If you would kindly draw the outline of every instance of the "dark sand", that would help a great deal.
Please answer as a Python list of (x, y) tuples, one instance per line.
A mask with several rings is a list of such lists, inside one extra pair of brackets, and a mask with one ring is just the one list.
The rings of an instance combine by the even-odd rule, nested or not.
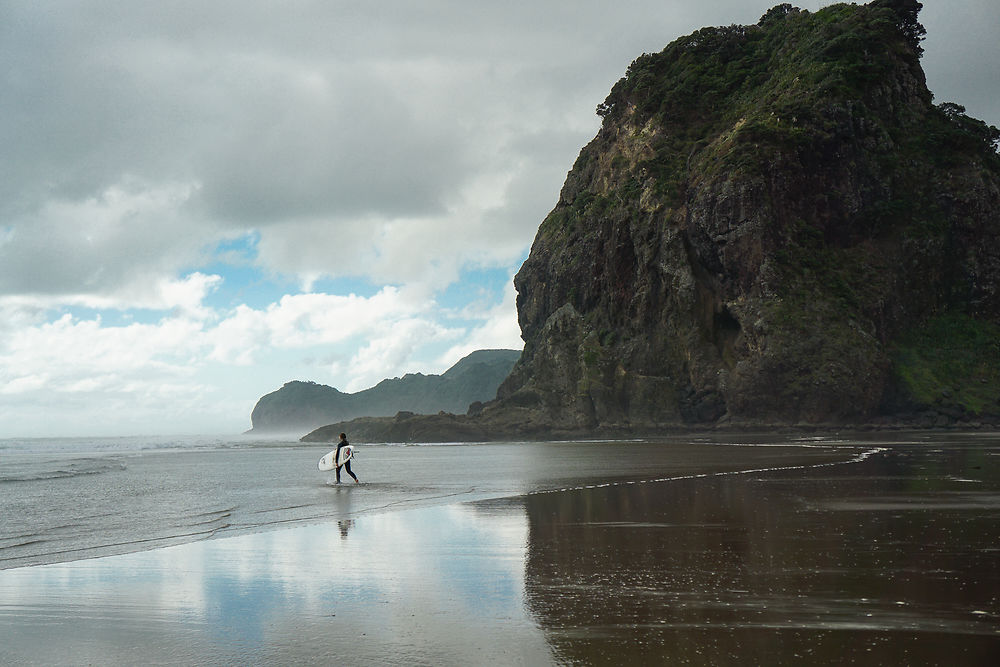
[[(633, 471), (600, 486), (591, 475), (578, 475), (579, 485), (555, 478), (524, 494), (380, 513), (101, 558), (0, 571), (0, 664), (288, 664), (459, 665), (499, 664), (884, 665), (1000, 665), (1000, 438), (937, 434), (887, 440), (882, 451), (853, 462), (828, 465), (806, 454), (771, 471), (758, 465), (761, 448), (748, 448), (743, 466), (737, 456), (668, 478)], [(339, 498), (361, 488), (329, 488)], [(852, 451), (871, 450), (866, 440)], [(601, 455), (586, 465), (604, 465)]]

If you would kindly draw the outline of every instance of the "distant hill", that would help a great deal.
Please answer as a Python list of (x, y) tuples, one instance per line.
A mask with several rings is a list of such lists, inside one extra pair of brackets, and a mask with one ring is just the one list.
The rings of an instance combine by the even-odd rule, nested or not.
[(359, 417), (391, 416), (401, 411), (422, 414), (436, 414), (441, 411), (465, 415), (472, 403), (493, 400), (500, 384), (507, 376), (521, 354), (515, 350), (478, 350), (466, 356), (441, 375), (407, 374), (400, 378), (386, 379), (371, 388), (355, 393), (344, 393), (332, 387), (312, 382), (292, 381), (275, 391), (260, 398), (251, 414), (252, 433), (306, 433), (320, 426)]

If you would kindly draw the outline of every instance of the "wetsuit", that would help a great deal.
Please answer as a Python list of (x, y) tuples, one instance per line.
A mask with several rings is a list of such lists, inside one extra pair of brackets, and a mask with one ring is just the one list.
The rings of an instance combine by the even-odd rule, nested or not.
[[(348, 460), (342, 466), (346, 471), (355, 481), (357, 483), (359, 478), (351, 471), (350, 460)], [(341, 448), (348, 445), (349, 443), (345, 438), (338, 443), (336, 455), (335, 456), (335, 461), (339, 460), (339, 456)], [(337, 483), (340, 483), (340, 472), (341, 466), (336, 466), (336, 479)]]

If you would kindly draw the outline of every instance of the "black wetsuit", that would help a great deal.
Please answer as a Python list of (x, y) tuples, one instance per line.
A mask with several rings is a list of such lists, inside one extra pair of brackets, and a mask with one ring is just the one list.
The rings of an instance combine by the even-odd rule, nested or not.
[[(350, 460), (348, 460), (342, 466), (351, 477), (358, 483), (358, 477), (351, 471)], [(337, 451), (335, 457), (335, 461), (340, 459), (339, 458), (341, 448), (348, 445), (350, 443), (345, 439), (338, 442)], [(341, 466), (336, 466), (336, 480), (338, 484), (340, 481), (340, 472)]]

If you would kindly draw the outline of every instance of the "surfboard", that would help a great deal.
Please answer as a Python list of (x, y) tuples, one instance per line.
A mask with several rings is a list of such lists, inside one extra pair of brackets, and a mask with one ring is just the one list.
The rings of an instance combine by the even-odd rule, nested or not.
[(324, 471), (334, 470), (338, 465), (342, 465), (352, 458), (353, 454), (353, 445), (348, 445), (340, 449), (340, 461), (334, 461), (338, 450), (333, 450), (322, 457), (319, 461), (318, 466), (319, 470)]

